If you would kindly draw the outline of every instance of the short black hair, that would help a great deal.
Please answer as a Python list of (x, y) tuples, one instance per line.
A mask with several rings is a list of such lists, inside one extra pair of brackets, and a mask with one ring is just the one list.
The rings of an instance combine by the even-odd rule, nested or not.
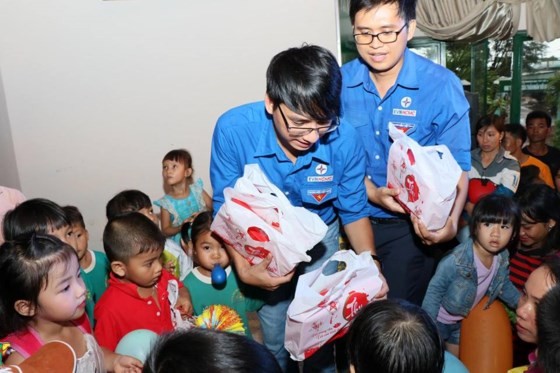
[(475, 238), (479, 224), (483, 223), (500, 224), (506, 223), (511, 224), (512, 234), (510, 242), (513, 242), (517, 236), (521, 225), (520, 211), (517, 205), (513, 200), (513, 198), (495, 194), (491, 194), (483, 197), (475, 204), (469, 224), (469, 228), (471, 237)]
[(280, 373), (281, 370), (275, 358), (266, 347), (243, 335), (206, 329), (193, 328), (189, 330), (178, 330), (159, 337), (144, 364), (143, 373), (162, 373), (166, 372), (189, 373), (201, 372), (214, 373), (230, 372), (235, 373)]
[(291, 48), (281, 52), (272, 58), (266, 73), (267, 81), (266, 93), (272, 102), (275, 108), (283, 103), (291, 110), (297, 113), (309, 115), (313, 119), (319, 121), (328, 121), (340, 116), (341, 105), (340, 98), (342, 78), (338, 62), (331, 52), (322, 47), (311, 45), (304, 45), (298, 48)]
[(10, 211), (8, 211), (4, 217), (3, 224), (3, 234), (6, 241), (15, 239), (20, 236), (26, 236), (34, 232), (46, 234), (50, 234), (52, 230), (57, 230), (65, 226), (69, 226), (70, 223), (63, 209), (56, 203), (47, 199), (41, 198), (35, 198), (23, 202)]
[(75, 206), (68, 205), (62, 207), (71, 225), (78, 225), (85, 229), (85, 223), (82, 215), (78, 208)]
[(510, 123), (505, 125), (505, 132), (510, 133), (514, 138), (522, 140), (522, 144), (524, 144), (527, 139), (527, 133), (525, 127), (524, 127), (520, 124), (514, 124)]
[(545, 119), (546, 123), (547, 123), (547, 127), (551, 127), (552, 122), (551, 117), (549, 114), (543, 111), (536, 110), (531, 112), (527, 114), (525, 123), (527, 127), (529, 125), (531, 120), (536, 119)]
[(354, 366), (356, 373), (370, 372), (383, 373), (438, 373), (442, 371), (444, 362), (444, 344), (439, 335), (436, 324), (424, 310), (418, 306), (401, 299), (388, 299), (374, 302), (367, 305), (362, 308), (350, 326), (347, 339), (347, 351), (350, 363)]
[(133, 212), (111, 219), (107, 224), (103, 233), (103, 243), (106, 254), (110, 262), (121, 261), (119, 262), (128, 263), (129, 259), (134, 256), (143, 253), (159, 250), (163, 250), (165, 243), (165, 237), (161, 232), (158, 226), (147, 217), (140, 213)]
[(148, 195), (138, 190), (124, 190), (115, 195), (106, 205), (106, 214), (108, 221), (116, 217), (132, 212), (137, 212), (142, 209), (152, 207), (152, 203)]
[(355, 19), (356, 14), (362, 10), (368, 11), (383, 5), (392, 4), (397, 4), (398, 8), (398, 15), (408, 23), (410, 21), (416, 19), (416, 0), (350, 0), (349, 14), (352, 25), (354, 25)]

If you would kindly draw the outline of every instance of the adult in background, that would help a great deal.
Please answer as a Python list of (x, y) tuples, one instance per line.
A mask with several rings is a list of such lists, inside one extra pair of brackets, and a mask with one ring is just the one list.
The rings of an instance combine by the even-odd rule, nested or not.
[(548, 165), (553, 176), (556, 176), (560, 170), (560, 149), (554, 147), (546, 144), (546, 142), (552, 131), (552, 121), (550, 115), (543, 111), (532, 111), (527, 115), (525, 123), (526, 123), (527, 135), (529, 140), (529, 144), (523, 148), (523, 152), (536, 158)]
[[(428, 245), (446, 242), (455, 237), (459, 219), (466, 198), (467, 188), (467, 172), (470, 168), (470, 139), (469, 106), (459, 79), (450, 71), (410, 51), (407, 47), (407, 41), (413, 37), (416, 26), (415, 16), (416, 0), (350, 0), (350, 15), (354, 37), (360, 57), (342, 66), (343, 81), (342, 94), (342, 105), (343, 117), (355, 127), (364, 143), (366, 151), (367, 173), (366, 182), (370, 204), (370, 215), (375, 237), (376, 249), (384, 264), (384, 273), (389, 285), (389, 297), (403, 298), (420, 305), (434, 269), (433, 248)], [(444, 227), (437, 231), (428, 231), (423, 223), (412, 217), (412, 221), (404, 215), (404, 209), (393, 199), (399, 192), (386, 187), (388, 154), (391, 141), (388, 132), (389, 122), (423, 146), (442, 144), (447, 146), (461, 167), (463, 172), (457, 186), (457, 196), (449, 217)]]
[[(336, 58), (326, 49), (316, 46), (305, 45), (299, 48), (292, 48), (279, 53), (271, 61), (267, 71), (267, 84), (265, 100), (231, 109), (219, 118), (213, 133), (210, 172), (213, 189), (214, 210), (218, 211), (224, 202), (224, 188), (233, 186), (243, 174), (245, 164), (258, 164), (269, 180), (283, 192), (294, 206), (301, 206), (317, 214), (329, 227), (325, 238), (309, 252), (312, 261), (299, 268), (300, 272), (307, 272), (317, 268), (338, 249), (339, 219), (355, 252), (375, 253), (372, 229), (368, 217), (366, 188), (363, 181), (365, 176), (365, 152), (354, 128), (343, 121), (339, 122), (340, 108), (341, 74)], [(272, 290), (265, 304), (259, 312), (264, 343), (274, 354), (283, 370), (288, 370), (289, 356), (284, 347), (286, 312), (294, 293), (293, 284), (287, 283), (291, 276), (273, 278), (265, 271), (271, 256), (253, 267), (239, 254), (229, 246), (228, 250), (240, 278), (244, 283)], [(304, 371), (335, 372), (332, 345), (328, 344), (304, 362)], [(386, 292), (386, 286), (377, 296), (382, 297)]]

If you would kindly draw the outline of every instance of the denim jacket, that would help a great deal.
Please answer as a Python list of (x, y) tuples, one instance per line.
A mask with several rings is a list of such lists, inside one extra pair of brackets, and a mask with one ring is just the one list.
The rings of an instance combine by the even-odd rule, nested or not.
[[(429, 284), (422, 306), (435, 321), (441, 305), (450, 314), (466, 317), (474, 305), (477, 289), (478, 278), (474, 260), (473, 241), (470, 239), (455, 248), (446, 256), (439, 263), (436, 271)], [(515, 309), (521, 295), (509, 279), (509, 255), (507, 250), (503, 250), (498, 256), (498, 268), (486, 293), (490, 299), (484, 307), (487, 308), (498, 297), (509, 306)]]

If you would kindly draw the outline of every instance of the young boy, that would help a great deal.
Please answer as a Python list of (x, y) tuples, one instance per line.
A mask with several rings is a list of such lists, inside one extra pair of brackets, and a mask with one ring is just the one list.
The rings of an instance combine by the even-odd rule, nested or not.
[(63, 209), (71, 225), (72, 233), (75, 239), (76, 243), (75, 249), (77, 253), (81, 270), (82, 278), (85, 284), (87, 291), (86, 311), (93, 327), (94, 325), (94, 307), (97, 302), (105, 291), (107, 287), (108, 276), (110, 271), (110, 266), (106, 255), (99, 251), (88, 250), (88, 245), (89, 235), (84, 222), (83, 217), (77, 207), (73, 206), (64, 206)]
[(149, 329), (159, 334), (174, 330), (174, 321), (172, 315), (172, 308), (178, 310), (182, 317), (192, 314), (192, 306), (189, 292), (180, 281), (163, 268), (160, 262), (160, 257), (163, 251), (165, 238), (155, 223), (141, 213), (130, 213), (110, 220), (105, 228), (103, 236), (104, 249), (110, 262), (111, 271), (108, 288), (95, 306), (95, 336), (100, 346), (114, 350), (120, 340), (129, 332), (139, 329)]
[[(146, 216), (158, 226), (157, 218), (153, 211), (151, 200), (146, 194), (138, 190), (124, 190), (113, 197), (107, 204), (106, 209), (106, 213), (108, 220), (132, 212), (138, 212)], [(192, 259), (171, 239), (166, 239), (165, 246), (162, 255), (162, 260), (166, 269), (182, 281), (193, 268)]]

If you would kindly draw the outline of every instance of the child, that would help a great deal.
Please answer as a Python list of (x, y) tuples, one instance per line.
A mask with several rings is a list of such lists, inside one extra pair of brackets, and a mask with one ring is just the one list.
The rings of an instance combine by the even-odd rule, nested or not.
[(77, 372), (131, 371), (140, 372), (143, 363), (134, 358), (103, 351), (90, 333), (91, 329), (85, 311), (86, 290), (80, 275), (80, 268), (75, 250), (55, 237), (47, 235), (33, 234), (26, 237), (22, 236), (14, 241), (8, 241), (0, 247), (0, 337), (11, 344), (15, 351), (6, 359), (6, 364), (18, 364), (37, 351), (46, 343), (53, 340), (60, 340), (69, 344), (77, 354)]
[[(118, 216), (132, 212), (138, 212), (146, 216), (157, 225), (158, 223), (157, 218), (153, 211), (151, 200), (146, 194), (138, 190), (125, 190), (114, 196), (107, 204), (106, 209), (106, 214), (109, 221)], [(166, 239), (165, 246), (162, 255), (163, 267), (182, 281), (191, 270), (193, 266), (191, 258), (182, 250), (180, 246), (171, 239)]]
[(100, 345), (113, 351), (120, 339), (130, 332), (139, 329), (147, 329), (159, 333), (173, 331), (177, 319), (172, 318), (172, 307), (178, 310), (183, 317), (192, 314), (192, 307), (188, 290), (172, 275), (161, 266), (160, 258), (165, 242), (165, 238), (155, 223), (140, 213), (130, 213), (108, 221), (103, 234), (104, 248), (110, 262), (111, 270), (108, 288), (96, 305), (94, 313), (96, 321), (95, 335)]
[(422, 306), (437, 323), (441, 336), (446, 342), (447, 350), (457, 356), (459, 349), (459, 339), (461, 322), (480, 301), (484, 295), (488, 295), (490, 304), (498, 297), (511, 307), (515, 308), (520, 297), (519, 293), (508, 278), (508, 252), (505, 248), (514, 238), (520, 226), (519, 210), (511, 198), (492, 194), (480, 199), (475, 206), (470, 223), (470, 238), (455, 248), (441, 260), (434, 275), (431, 280)]
[(212, 210), (212, 199), (204, 189), (201, 179), (194, 180), (193, 175), (192, 158), (189, 152), (184, 149), (175, 149), (166, 154), (162, 161), (163, 167), (162, 173), (166, 195), (153, 203), (161, 209), (161, 224), (162, 230), (165, 236), (173, 238), (177, 244), (180, 244), (180, 232), (182, 224), (187, 221), (192, 221), (194, 215), (202, 211), (208, 210)]
[(34, 232), (52, 235), (69, 244), (74, 248), (76, 245), (75, 238), (72, 233), (71, 226), (63, 209), (57, 204), (49, 200), (41, 198), (35, 198), (23, 202), (12, 210), (7, 212), (4, 218), (3, 227), (4, 236), (6, 240), (13, 240), (20, 236), (26, 236)]
[[(193, 249), (193, 258), (196, 266), (186, 278), (183, 283), (191, 291), (194, 313), (200, 315), (207, 306), (214, 305), (224, 305), (230, 307), (238, 313), (243, 323), (246, 335), (251, 337), (247, 314), (249, 312), (256, 312), (265, 303), (258, 299), (258, 289), (252, 288), (250, 293), (248, 288), (241, 288), (242, 284), (232, 270), (228, 254), (219, 238), (212, 234), (210, 228), (212, 221), (212, 213), (208, 211), (199, 214), (193, 221), (191, 231), (191, 237)], [(225, 284), (212, 284), (211, 275), (213, 268), (218, 263), (225, 271), (227, 276)]]
[[(6, 187), (0, 185), (0, 228), (2, 227), (2, 223), (4, 215), (10, 210), (14, 208), (19, 204), (25, 200), (25, 196), (18, 190)], [(0, 244), (4, 243), (4, 237), (1, 228), (0, 231)]]
[(360, 373), (364, 372), (423, 373), (441, 373), (444, 365), (444, 347), (435, 324), (425, 311), (418, 306), (401, 299), (387, 299), (374, 302), (363, 307), (350, 326), (347, 337), (347, 353), (351, 365), (350, 372)]
[(64, 206), (63, 209), (71, 225), (72, 232), (76, 242), (75, 249), (78, 255), (82, 278), (86, 286), (87, 294), (86, 312), (93, 327), (94, 323), (94, 306), (106, 289), (109, 271), (109, 262), (106, 255), (99, 251), (88, 250), (88, 245), (89, 235), (84, 222), (83, 217), (79, 210), (74, 206)]

